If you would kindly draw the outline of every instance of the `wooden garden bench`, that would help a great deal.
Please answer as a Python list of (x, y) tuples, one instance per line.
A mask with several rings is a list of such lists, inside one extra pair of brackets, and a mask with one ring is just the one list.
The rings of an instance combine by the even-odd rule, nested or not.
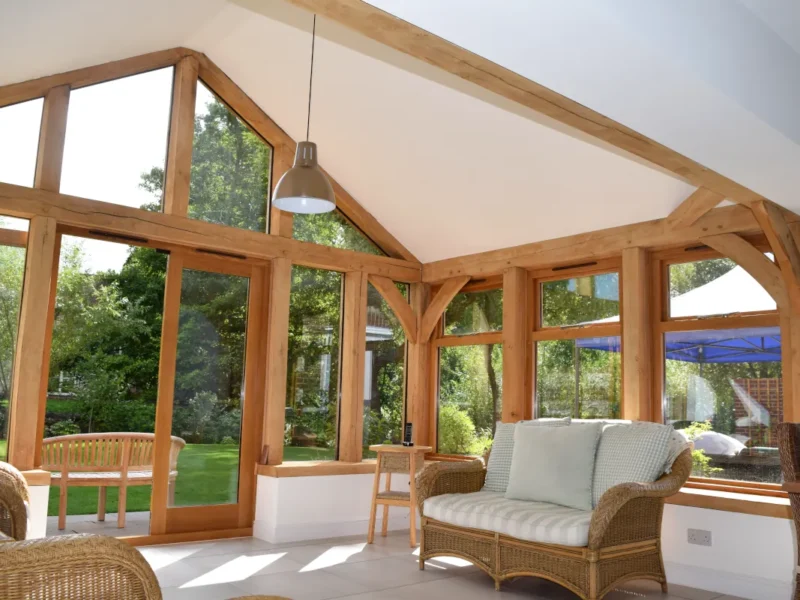
[[(119, 487), (118, 515), (117, 520), (119, 529), (125, 527), (127, 488), (131, 486), (149, 485), (153, 484), (154, 433), (90, 433), (54, 437), (43, 439), (42, 468), (52, 472), (52, 484), (60, 486), (58, 530), (66, 529), (67, 488), (71, 486), (98, 487), (98, 521), (105, 521), (107, 487)], [(171, 436), (169, 481), (170, 497), (174, 499), (174, 486), (177, 475), (178, 455), (187, 443), (182, 438)]]

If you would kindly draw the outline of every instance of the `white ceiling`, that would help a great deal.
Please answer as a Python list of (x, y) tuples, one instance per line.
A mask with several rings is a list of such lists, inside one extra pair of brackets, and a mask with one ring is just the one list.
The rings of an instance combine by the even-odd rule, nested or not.
[[(509, 246), (666, 216), (693, 188), (687, 184), (472, 85), (362, 37), (330, 21), (319, 20), (311, 136), (319, 145), (323, 165), (350, 193), (423, 262)], [(735, 81), (735, 68), (723, 73), (713, 65), (724, 54), (717, 50), (702, 69), (685, 67), (692, 55), (663, 52), (681, 36), (621, 36), (627, 26), (642, 28), (647, 18), (633, 10), (613, 18), (584, 6), (567, 17), (557, 14), (559, 2), (506, 1), (488, 15), (481, 0), (442, 0), (384, 0), (371, 2), (501, 63), (673, 147), (782, 203), (800, 184), (787, 161), (800, 155), (790, 124), (798, 111), (785, 110), (795, 82), (774, 75), (761, 83), (785, 88), (765, 99)], [(40, 1), (4, 0), (0, 24), (0, 85), (183, 44), (207, 54), (296, 140), (304, 136), (311, 16), (278, 0), (147, 0), (108, 3), (103, 0)], [(764, 36), (765, 57), (789, 60), (798, 55), (786, 40), (767, 26), (769, 18), (739, 6)], [(614, 26), (607, 39), (587, 38), (592, 20), (602, 17)], [(608, 4), (633, 6), (634, 0), (606, 0)]]

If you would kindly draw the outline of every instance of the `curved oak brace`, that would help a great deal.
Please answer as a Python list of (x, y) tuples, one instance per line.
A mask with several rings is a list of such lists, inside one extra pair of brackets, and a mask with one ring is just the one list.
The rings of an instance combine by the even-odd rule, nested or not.
[(417, 319), (407, 299), (403, 297), (396, 285), (390, 278), (370, 274), (369, 281), (381, 295), (390, 307), (402, 325), (407, 341), (414, 343), (417, 341)]
[(435, 296), (426, 310), (421, 320), (419, 331), (419, 341), (423, 343), (427, 342), (430, 338), (437, 323), (451, 301), (470, 279), (470, 276), (460, 276), (445, 281)]
[(717, 206), (725, 198), (721, 195), (706, 188), (700, 187), (683, 201), (678, 207), (673, 210), (666, 220), (670, 227), (675, 228), (691, 227), (698, 219)]
[(700, 238), (701, 242), (709, 246), (737, 263), (764, 287), (767, 292), (776, 300), (779, 311), (789, 307), (789, 297), (780, 270), (777, 265), (751, 244), (736, 234), (721, 234)]
[(793, 312), (797, 314), (800, 313), (800, 250), (790, 229), (784, 209), (769, 201), (763, 200), (751, 206), (752, 211), (768, 240), (784, 278), (785, 285)]

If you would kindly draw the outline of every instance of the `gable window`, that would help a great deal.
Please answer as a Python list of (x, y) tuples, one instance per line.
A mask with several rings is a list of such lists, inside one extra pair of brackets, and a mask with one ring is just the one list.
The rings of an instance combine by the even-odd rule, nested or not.
[(619, 283), (619, 272), (588, 273), (560, 279), (555, 274), (537, 282), (539, 303), (533, 337), (536, 357), (535, 395), (536, 417), (619, 418), (621, 394), (621, 361)]
[(37, 159), (39, 133), (43, 106), (43, 99), (37, 99), (8, 106), (0, 107), (0, 182), (29, 187), (33, 186)]
[(70, 94), (60, 191), (66, 194), (154, 211), (161, 211), (164, 173), (172, 96), (173, 68), (169, 67), (73, 90)]
[(369, 254), (386, 256), (386, 254), (359, 229), (348, 220), (340, 211), (337, 209), (329, 213), (315, 214), (301, 214), (297, 213), (293, 215), (293, 237), (297, 240), (361, 252)]
[(272, 147), (246, 125), (242, 119), (212, 93), (202, 82), (198, 81), (195, 112), (195, 130), (193, 146), (188, 217), (213, 223), (261, 232), (267, 232), (268, 209), (271, 181)]

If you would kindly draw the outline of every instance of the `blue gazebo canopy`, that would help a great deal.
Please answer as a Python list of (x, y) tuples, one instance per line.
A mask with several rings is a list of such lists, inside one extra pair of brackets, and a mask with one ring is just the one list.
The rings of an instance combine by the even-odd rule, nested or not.
[[(764, 327), (741, 329), (669, 332), (665, 336), (666, 358), (685, 362), (702, 363), (776, 362), (781, 360), (781, 340), (779, 327)], [(620, 339), (615, 336), (577, 339), (577, 347), (582, 348), (620, 352)]]

